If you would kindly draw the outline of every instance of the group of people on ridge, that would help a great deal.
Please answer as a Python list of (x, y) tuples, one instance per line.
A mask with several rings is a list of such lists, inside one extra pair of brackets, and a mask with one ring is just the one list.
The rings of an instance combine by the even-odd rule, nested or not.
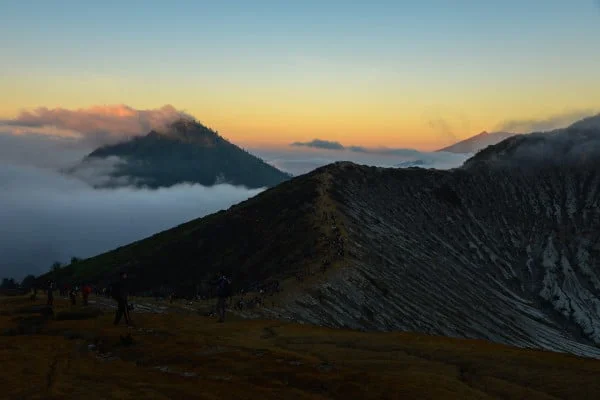
[[(69, 299), (72, 305), (76, 305), (77, 294), (81, 291), (83, 305), (86, 306), (88, 305), (88, 301), (89, 295), (93, 292), (92, 287), (88, 284), (80, 286), (75, 286), (65, 285), (60, 291), (60, 296), (68, 296)], [(54, 290), (56, 289), (56, 285), (53, 281), (49, 281), (46, 289), (47, 295), (47, 306), (53, 306), (54, 300)], [(34, 294), (31, 299), (36, 299), (37, 289), (34, 289)]]
[[(113, 324), (118, 325), (123, 317), (128, 327), (134, 325), (130, 313), (131, 308), (128, 303), (129, 288), (127, 272), (123, 271), (119, 275), (119, 280), (113, 283), (110, 288), (110, 296), (117, 302), (117, 308)], [(231, 295), (231, 280), (227, 278), (224, 274), (220, 273), (216, 283), (216, 293), (217, 297), (216, 314), (220, 323), (224, 322), (225, 318), (227, 300)], [(55, 282), (49, 281), (47, 288), (47, 306), (53, 306), (54, 298)], [(81, 290), (83, 301), (83, 305), (88, 305), (88, 298), (94, 289), (89, 285), (84, 285)], [(72, 305), (76, 305), (76, 295), (79, 290), (79, 287), (73, 287), (68, 293)]]

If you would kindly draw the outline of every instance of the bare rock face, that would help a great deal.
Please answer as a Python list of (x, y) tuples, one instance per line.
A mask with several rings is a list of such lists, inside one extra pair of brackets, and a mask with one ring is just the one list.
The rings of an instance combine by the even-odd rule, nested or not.
[(553, 169), (524, 172), (493, 169), (445, 171), (376, 169), (347, 164), (336, 171), (332, 190), (348, 232), (346, 266), (333, 273), (326, 281), (281, 305), (276, 312), (284, 318), (336, 327), (346, 327), (365, 330), (406, 330), (457, 337), (479, 338), (524, 347), (534, 347), (594, 356), (600, 356), (600, 277), (600, 168), (581, 171)]

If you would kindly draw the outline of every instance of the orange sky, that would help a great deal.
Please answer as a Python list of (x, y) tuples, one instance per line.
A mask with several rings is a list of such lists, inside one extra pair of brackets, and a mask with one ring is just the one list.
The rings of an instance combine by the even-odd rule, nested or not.
[(600, 51), (596, 51), (600, 34), (600, 17), (596, 1), (546, 0), (542, 6), (516, 0), (490, 3), (459, 0), (448, 6), (448, 1), (412, 2), (387, 1), (369, 2), (316, 1), (286, 2), (263, 1), (201, 2), (165, 2), (143, 8), (126, 2), (85, 2), (69, 0), (59, 9), (47, 0), (32, 7), (26, 2), (7, 2), (0, 12), (0, 118), (14, 117), (20, 110), (38, 107), (78, 109), (98, 105), (126, 104), (137, 109), (156, 109), (168, 103), (191, 114), (231, 140), (244, 146), (279, 145), (315, 139), (338, 141), (345, 145), (403, 147), (432, 150), (486, 130), (495, 131), (507, 121), (522, 120), (517, 126), (524, 132), (538, 121), (569, 115), (578, 116), (600, 111)]
[(23, 109), (30, 109), (40, 106), (76, 109), (108, 104), (126, 104), (138, 109), (150, 109), (169, 104), (192, 115), (230, 140), (246, 147), (286, 145), (296, 141), (308, 141), (316, 138), (340, 142), (345, 145), (398, 147), (434, 150), (486, 130), (491, 131), (498, 129), (507, 120), (543, 120), (560, 114), (573, 114), (574, 118), (598, 111), (594, 106), (600, 104), (600, 82), (588, 84), (569, 82), (558, 82), (545, 86), (535, 81), (521, 85), (519, 90), (512, 86), (500, 87), (490, 84), (460, 89), (458, 82), (428, 88), (414, 84), (407, 84), (375, 82), (371, 85), (330, 83), (322, 86), (309, 85), (298, 87), (274, 86), (201, 84), (197, 82), (180, 82), (175, 78), (169, 78), (169, 85), (159, 81), (154, 84), (138, 79), (102, 76), (22, 76), (19, 80), (0, 75), (0, 92), (13, 94), (0, 97), (0, 118), (13, 118)]

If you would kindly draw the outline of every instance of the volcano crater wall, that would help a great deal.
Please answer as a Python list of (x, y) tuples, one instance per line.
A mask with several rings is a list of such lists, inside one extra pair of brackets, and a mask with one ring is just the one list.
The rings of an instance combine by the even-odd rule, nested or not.
[(278, 316), (315, 324), (372, 331), (407, 330), (454, 337), (479, 338), (522, 347), (532, 347), (600, 357), (600, 330), (600, 267), (600, 170), (572, 171), (550, 169), (524, 173), (516, 169), (509, 172), (493, 169), (440, 171), (417, 169), (400, 170), (362, 167), (347, 163), (334, 178), (330, 191), (347, 232), (345, 265), (331, 273), (327, 280), (272, 309)]

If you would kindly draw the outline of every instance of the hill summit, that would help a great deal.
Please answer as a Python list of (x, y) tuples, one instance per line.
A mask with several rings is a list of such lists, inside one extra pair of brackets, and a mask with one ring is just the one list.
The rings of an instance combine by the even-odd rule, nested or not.
[(223, 183), (245, 186), (249, 188), (258, 188), (274, 186), (290, 178), (289, 174), (284, 173), (255, 156), (224, 139), (215, 131), (192, 119), (179, 119), (161, 130), (154, 130), (143, 136), (134, 138), (125, 142), (98, 148), (87, 156), (80, 165), (81, 167), (98, 160), (116, 158), (122, 162), (116, 164), (110, 174), (112, 178), (124, 180), (131, 184), (154, 188), (171, 186), (182, 183), (196, 183), (207, 186)]
[[(526, 135), (531, 133), (535, 133), (537, 137), (546, 133), (551, 134), (561, 133), (565, 130), (580, 130), (600, 129), (600, 114), (596, 114), (579, 120), (568, 126), (550, 130), (520, 134), (500, 131), (489, 133), (486, 130), (478, 134), (436, 151), (441, 152), (464, 153), (476, 153), (487, 148), (488, 146), (492, 146), (504, 141), (509, 138), (513, 137)], [(519, 141), (522, 139), (514, 139)]]
[(596, 168), (598, 156), (600, 152), (600, 124), (595, 124), (594, 119), (590, 118), (567, 128), (555, 130), (550, 132), (538, 132), (513, 136), (480, 151), (464, 163), (463, 168), (479, 168), (484, 165), (488, 167), (537, 169), (551, 167), (568, 168)]

